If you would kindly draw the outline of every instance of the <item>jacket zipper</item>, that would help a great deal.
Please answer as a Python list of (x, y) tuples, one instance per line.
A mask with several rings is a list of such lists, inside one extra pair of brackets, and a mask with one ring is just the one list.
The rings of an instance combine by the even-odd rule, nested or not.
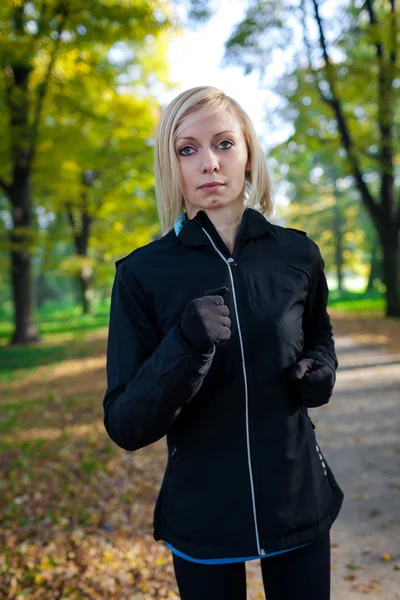
[(232, 291), (236, 321), (238, 330), (240, 344), (245, 393), (246, 417), (246, 429), (247, 451), (249, 472), (253, 511), (255, 531), (258, 555), (264, 555), (265, 551), (260, 546), (255, 499), (254, 482), (251, 461), (249, 425), (249, 408), (248, 387), (246, 367), (243, 340), (240, 323), (236, 295), (232, 268), (237, 265), (233, 258), (227, 259), (218, 248), (206, 230), (203, 227), (202, 229), (209, 239), (213, 247), (220, 257), (228, 267), (232, 287)]

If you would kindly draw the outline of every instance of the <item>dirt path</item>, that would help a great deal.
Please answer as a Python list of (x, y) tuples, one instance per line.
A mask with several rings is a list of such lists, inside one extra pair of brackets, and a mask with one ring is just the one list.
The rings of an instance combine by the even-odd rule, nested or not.
[[(345, 495), (343, 508), (332, 530), (332, 600), (357, 600), (367, 595), (370, 600), (400, 600), (400, 353), (389, 353), (377, 346), (359, 345), (354, 337), (336, 337), (336, 346), (340, 365), (334, 395), (326, 407), (309, 411), (316, 425), (317, 439)], [(260, 576), (259, 560), (247, 564), (249, 600), (264, 598)]]

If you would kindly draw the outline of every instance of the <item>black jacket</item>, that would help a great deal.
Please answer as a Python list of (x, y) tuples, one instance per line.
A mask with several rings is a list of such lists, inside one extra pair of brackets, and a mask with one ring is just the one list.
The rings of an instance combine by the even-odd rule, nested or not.
[[(341, 507), (343, 495), (316, 441), (313, 425), (288, 380), (288, 369), (302, 357), (314, 357), (335, 370), (337, 366), (330, 322), (326, 309), (328, 293), (321, 254), (316, 244), (301, 232), (271, 224), (257, 210), (245, 209), (235, 250), (231, 256), (205, 212), (201, 211), (185, 224), (178, 235), (172, 230), (164, 236), (118, 261), (112, 293), (107, 358), (108, 385), (104, 400), (104, 424), (112, 440), (125, 450), (134, 450), (155, 442), (167, 434), (168, 462), (154, 514), (154, 538), (166, 540), (183, 552), (195, 558), (221, 558), (258, 555), (292, 547), (314, 540), (330, 528)], [(225, 300), (230, 310), (232, 336), (209, 354), (200, 354), (186, 343), (180, 334), (179, 323), (186, 303), (221, 285), (230, 288)]]

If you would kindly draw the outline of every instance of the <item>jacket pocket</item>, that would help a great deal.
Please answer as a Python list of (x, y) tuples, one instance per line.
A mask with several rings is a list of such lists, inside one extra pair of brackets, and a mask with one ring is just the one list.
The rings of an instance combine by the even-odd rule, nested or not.
[(314, 425), (308, 415), (303, 411), (307, 418), (307, 422), (312, 426), (308, 428), (306, 444), (303, 460), (303, 480), (294, 516), (293, 525), (294, 529), (299, 531), (307, 529), (316, 525), (325, 511), (325, 506), (327, 498), (326, 493), (328, 488), (327, 473), (327, 465), (315, 436), (313, 429)]
[(162, 520), (162, 519), (165, 514), (165, 510), (168, 487), (170, 477), (176, 457), (177, 453), (177, 447), (173, 445), (173, 447), (169, 453), (166, 467), (164, 475), (156, 502), (154, 510), (153, 524), (155, 527), (157, 523)]

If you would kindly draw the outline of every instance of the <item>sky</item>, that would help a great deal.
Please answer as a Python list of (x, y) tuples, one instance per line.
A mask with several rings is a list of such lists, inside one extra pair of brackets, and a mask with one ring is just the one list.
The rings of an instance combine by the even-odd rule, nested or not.
[[(268, 118), (268, 110), (276, 106), (278, 99), (272, 92), (259, 87), (257, 73), (245, 76), (242, 67), (222, 67), (221, 63), (224, 55), (224, 44), (229, 37), (235, 25), (243, 19), (246, 3), (241, 0), (219, 0), (217, 13), (205, 24), (196, 26), (194, 30), (186, 29), (180, 37), (173, 40), (170, 44), (168, 55), (171, 72), (171, 79), (179, 82), (178, 87), (161, 98), (161, 101), (167, 103), (182, 91), (196, 86), (209, 85), (217, 87), (238, 101), (253, 121), (260, 139), (270, 146), (282, 140), (282, 132), (271, 140), (271, 132), (267, 132), (266, 122)], [(279, 65), (271, 71), (273, 75), (279, 75)]]

